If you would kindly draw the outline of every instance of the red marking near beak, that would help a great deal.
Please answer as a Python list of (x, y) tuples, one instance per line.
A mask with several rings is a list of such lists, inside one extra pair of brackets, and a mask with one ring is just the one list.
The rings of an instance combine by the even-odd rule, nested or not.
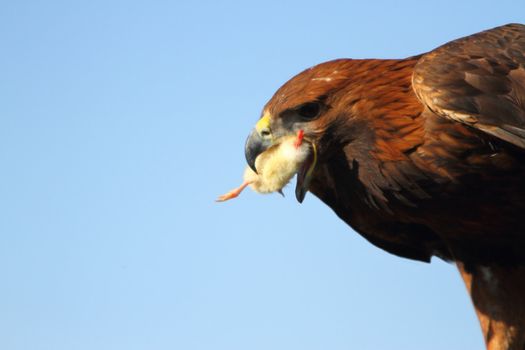
[(301, 146), (304, 136), (304, 129), (303, 131), (302, 129), (297, 132), (297, 138), (295, 142), (294, 143), (295, 148), (299, 148)]

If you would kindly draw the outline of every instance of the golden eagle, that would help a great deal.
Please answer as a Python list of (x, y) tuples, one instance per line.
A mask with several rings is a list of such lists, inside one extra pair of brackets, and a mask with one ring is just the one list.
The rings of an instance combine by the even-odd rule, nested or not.
[[(525, 148), (525, 25), (509, 24), (450, 42), (428, 53), (404, 59), (339, 59), (319, 64), (300, 73), (280, 87), (263, 109), (262, 116), (246, 142), (245, 153), (249, 168), (244, 187), (259, 180), (259, 190), (271, 177), (265, 168), (284, 168), (285, 176), (267, 186), (268, 192), (280, 190), (297, 172), (296, 198), (302, 203), (307, 190), (318, 197), (352, 228), (376, 246), (398, 256), (428, 262), (433, 255), (456, 263), (468, 288), (477, 312), (488, 349), (525, 349), (525, 217)], [(282, 158), (286, 144), (292, 151)]]

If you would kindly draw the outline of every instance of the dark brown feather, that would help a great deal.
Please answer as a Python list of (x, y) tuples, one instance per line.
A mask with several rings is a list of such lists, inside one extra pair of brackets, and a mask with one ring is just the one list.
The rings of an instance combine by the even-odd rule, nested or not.
[(461, 122), (521, 147), (525, 149), (525, 55), (525, 26), (518, 24), (512, 24), (476, 34), (444, 45), (430, 53), (423, 56), (414, 69), (413, 81), (415, 90), (419, 98), (434, 112), (443, 117)]

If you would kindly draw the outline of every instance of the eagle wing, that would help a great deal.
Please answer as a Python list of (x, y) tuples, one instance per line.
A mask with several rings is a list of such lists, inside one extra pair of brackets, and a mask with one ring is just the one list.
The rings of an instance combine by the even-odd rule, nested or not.
[(525, 25), (517, 24), (509, 24), (452, 41), (424, 55), (415, 66), (413, 74), (413, 87), (417, 96), (431, 111), (440, 116), (460, 122), (522, 148), (525, 148)]

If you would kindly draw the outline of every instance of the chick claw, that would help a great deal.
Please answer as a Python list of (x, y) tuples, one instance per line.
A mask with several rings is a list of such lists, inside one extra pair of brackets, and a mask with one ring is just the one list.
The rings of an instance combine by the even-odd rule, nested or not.
[(234, 189), (223, 195), (219, 196), (216, 200), (216, 202), (223, 202), (238, 197), (241, 192), (252, 182), (250, 181), (245, 181), (238, 187)]

